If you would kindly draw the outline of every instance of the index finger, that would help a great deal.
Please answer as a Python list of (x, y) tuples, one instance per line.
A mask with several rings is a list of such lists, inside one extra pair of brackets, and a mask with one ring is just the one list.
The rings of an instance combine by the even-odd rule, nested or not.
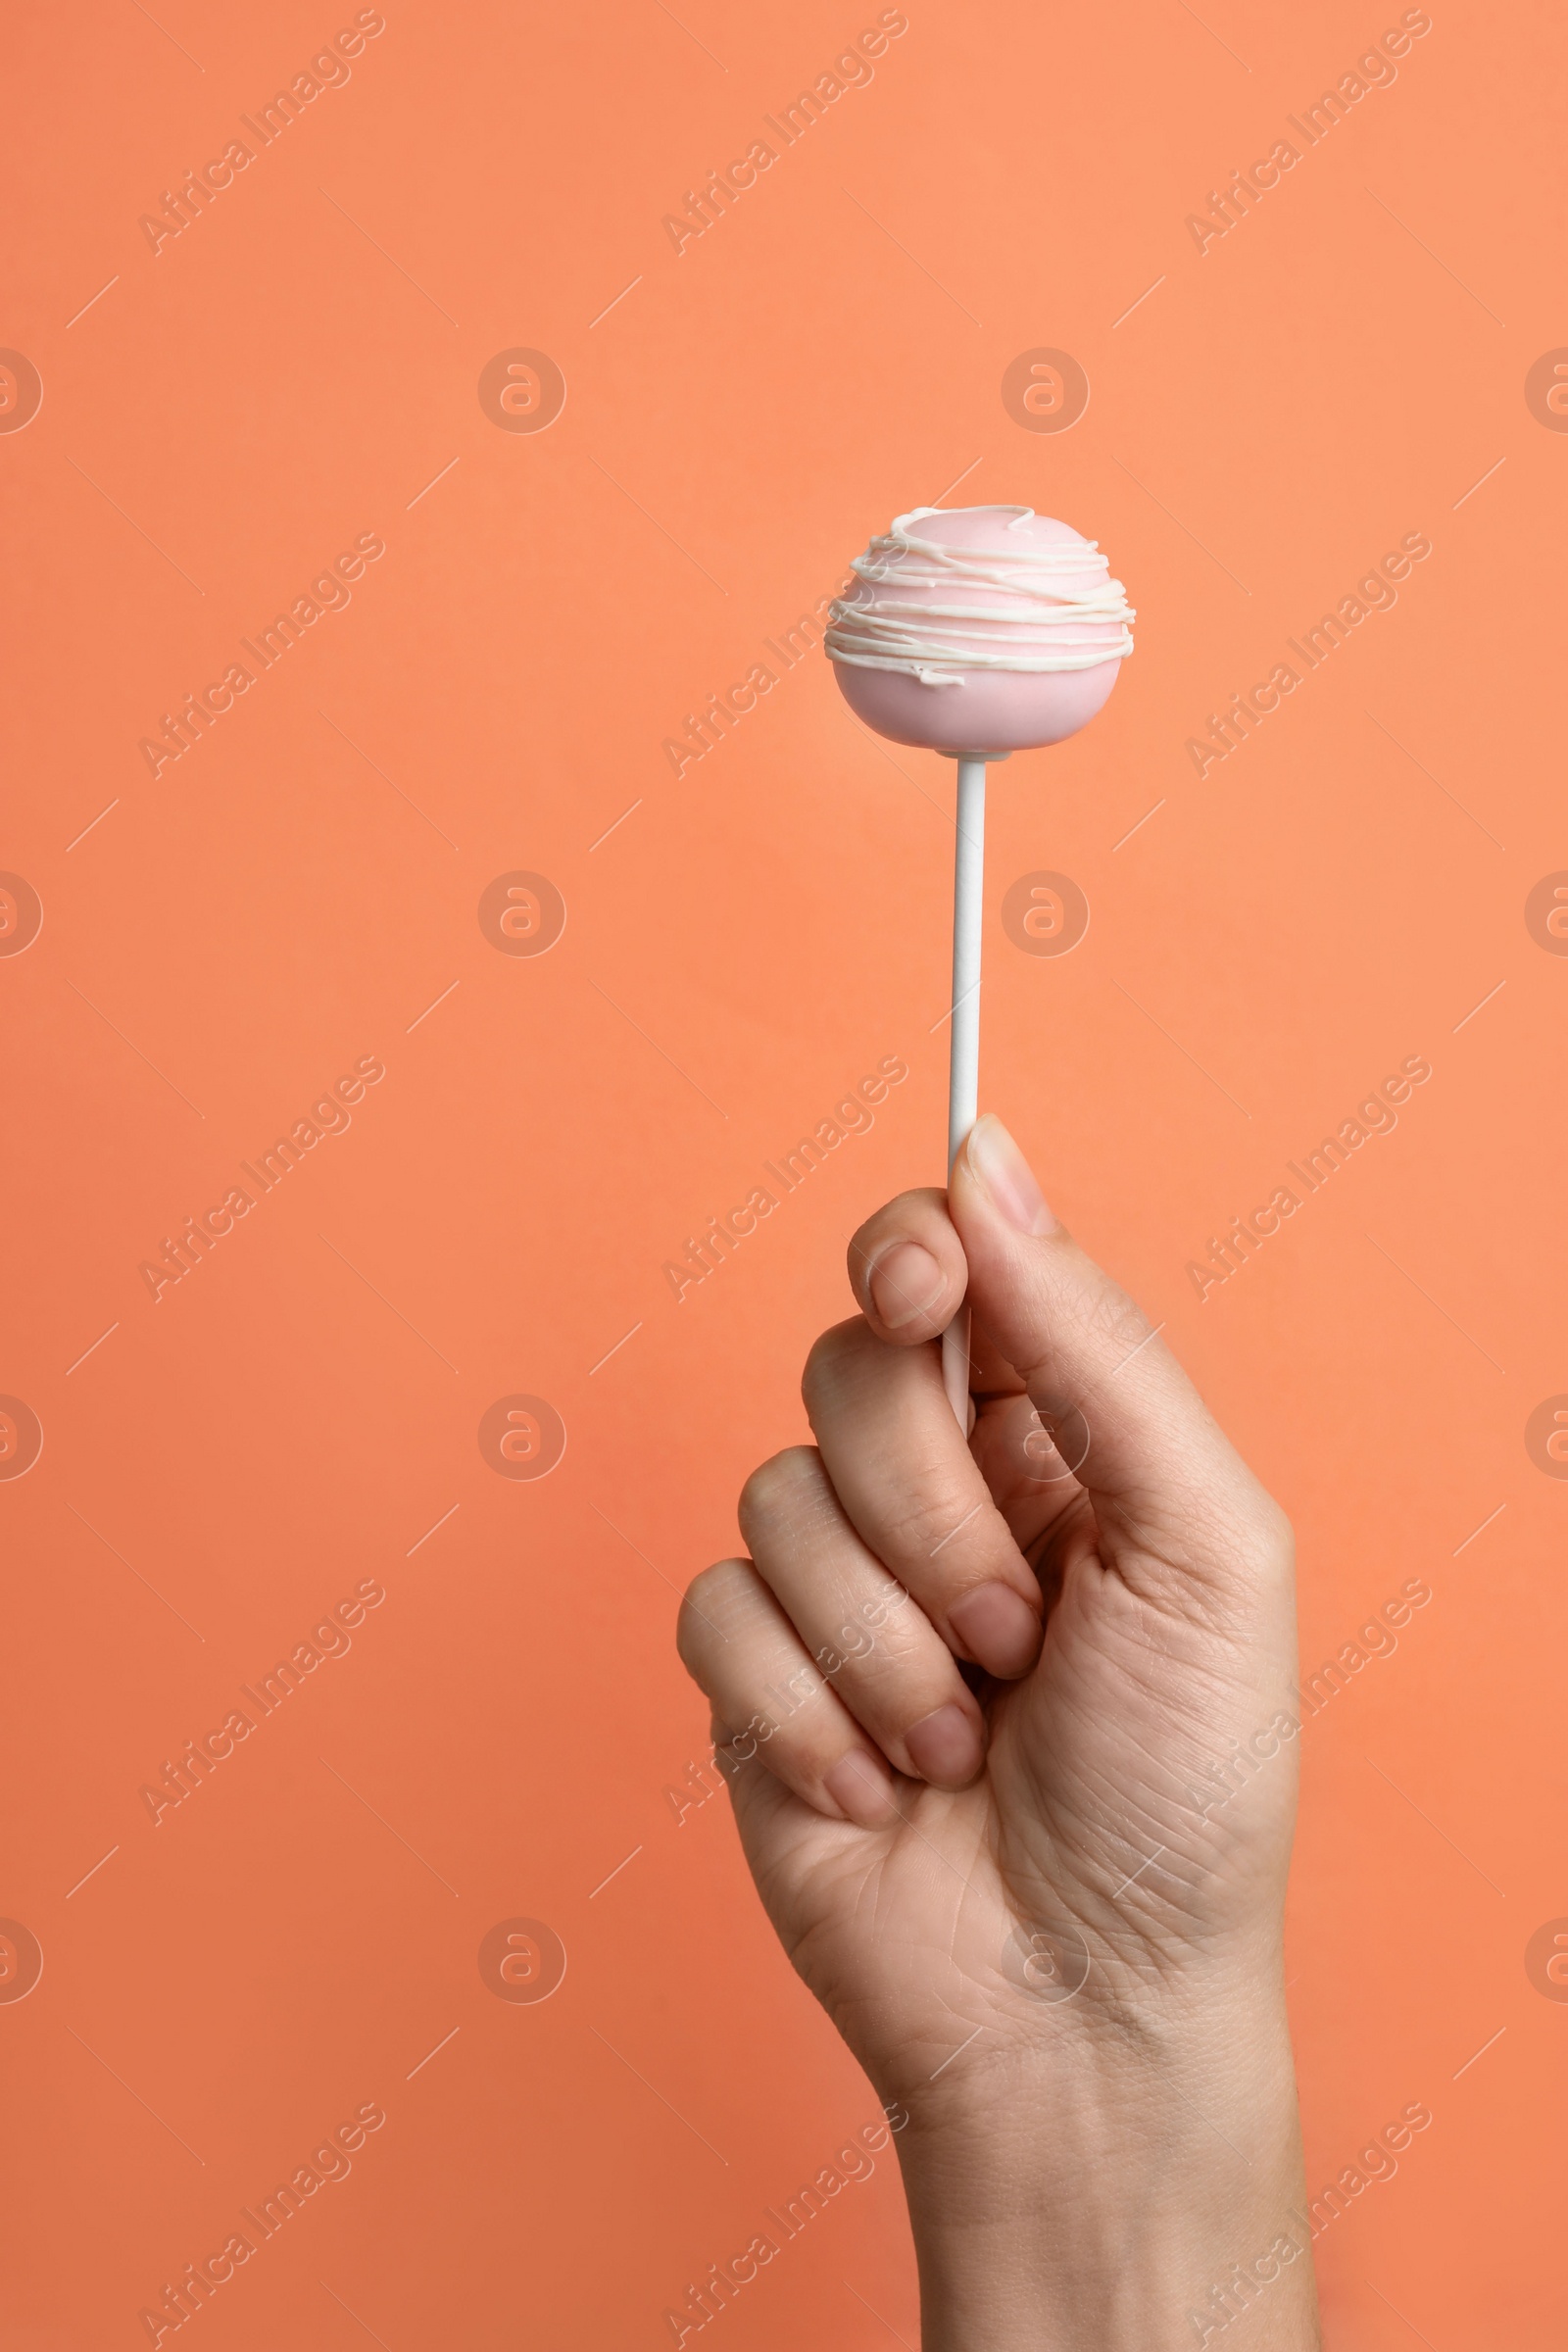
[(963, 1251), (948, 1212), (946, 1193), (934, 1187), (906, 1191), (875, 1212), (853, 1236), (848, 1249), (848, 1271), (856, 1299), (878, 1338), (899, 1348), (919, 1345), (940, 1334), (950, 1324), (963, 1299), (967, 1274)]

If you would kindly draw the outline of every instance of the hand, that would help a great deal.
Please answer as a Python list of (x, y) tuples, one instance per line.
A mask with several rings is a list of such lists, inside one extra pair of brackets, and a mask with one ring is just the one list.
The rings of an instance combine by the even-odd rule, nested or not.
[[(822, 1335), (808, 1358), (803, 1391), (818, 1446), (789, 1448), (752, 1475), (739, 1513), (751, 1556), (710, 1567), (690, 1589), (678, 1630), (682, 1657), (707, 1695), (748, 1862), (784, 1945), (899, 2121), (932, 2347), (1202, 2344), (1316, 2344), (1282, 1974), (1281, 1922), (1298, 1778), (1292, 1546), (1288, 1522), (1229, 1446), (1156, 1333), (1056, 1224), (1007, 1131), (984, 1118), (956, 1162), (948, 1193), (906, 1194), (856, 1235), (849, 1261), (862, 1315)], [(974, 1313), (974, 1424), (966, 1445), (943, 1391), (935, 1338), (966, 1296)]]

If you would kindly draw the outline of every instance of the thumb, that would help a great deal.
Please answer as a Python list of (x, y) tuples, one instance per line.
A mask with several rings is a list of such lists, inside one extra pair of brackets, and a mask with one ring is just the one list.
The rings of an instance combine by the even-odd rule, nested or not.
[(1222, 1569), (1253, 1555), (1260, 1528), (1283, 1533), (1283, 1515), (1241, 1461), (1179, 1364), (1139, 1308), (1056, 1221), (1020, 1149), (1001, 1121), (987, 1113), (974, 1126), (950, 1174), (949, 1207), (966, 1255), (973, 1312), (1022, 1382), (1042, 1419), (1054, 1433), (1071, 1419), (1070, 1457), (1078, 1482), (1095, 1499), (1102, 1544), (1114, 1553), (1119, 1539), (1189, 1569)]

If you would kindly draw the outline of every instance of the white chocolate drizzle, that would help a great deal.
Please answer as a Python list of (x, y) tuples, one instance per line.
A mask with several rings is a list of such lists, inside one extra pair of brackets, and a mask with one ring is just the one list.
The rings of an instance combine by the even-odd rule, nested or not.
[[(1049, 673), (1078, 670), (1130, 655), (1134, 646), (1129, 624), (1136, 616), (1097, 543), (1077, 539), (1040, 544), (1021, 539), (1016, 549), (968, 550), (917, 535), (911, 526), (938, 513), (1010, 512), (1008, 530), (1024, 530), (1036, 511), (1020, 508), (955, 510), (917, 508), (900, 516), (851, 565), (865, 590), (833, 602), (823, 647), (833, 661), (853, 666), (902, 672), (935, 688), (957, 685), (965, 671)], [(905, 602), (899, 588), (976, 593), (972, 603)], [(984, 592), (995, 588), (1025, 604), (987, 605)], [(1109, 639), (1105, 623), (1116, 624), (1120, 635)]]

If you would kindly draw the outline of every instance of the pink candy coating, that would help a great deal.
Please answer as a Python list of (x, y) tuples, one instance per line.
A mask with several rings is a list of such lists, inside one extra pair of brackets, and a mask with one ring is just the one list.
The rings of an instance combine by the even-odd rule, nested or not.
[[(1072, 735), (1096, 715), (1110, 695), (1122, 660), (1122, 627), (1111, 619), (1086, 618), (1078, 627), (1090, 647), (1098, 641), (1118, 650), (1087, 667), (1047, 672), (986, 668), (958, 672), (955, 684), (929, 685), (904, 671), (834, 663), (844, 699), (868, 726), (891, 741), (950, 754), (998, 753), (1053, 745)], [(1014, 508), (988, 507), (928, 514), (911, 526), (919, 537), (978, 554), (1014, 549), (1021, 543), (1084, 546), (1085, 564), (1066, 577), (1089, 588), (1105, 579), (1103, 559), (1068, 523), (1036, 514), (1016, 527)], [(1025, 625), (1037, 610), (1031, 599), (988, 585), (929, 587), (913, 584), (899, 590), (900, 601), (910, 606), (966, 604), (1016, 611)], [(885, 592), (858, 578), (845, 604), (862, 607)], [(993, 620), (987, 650), (997, 653)]]

